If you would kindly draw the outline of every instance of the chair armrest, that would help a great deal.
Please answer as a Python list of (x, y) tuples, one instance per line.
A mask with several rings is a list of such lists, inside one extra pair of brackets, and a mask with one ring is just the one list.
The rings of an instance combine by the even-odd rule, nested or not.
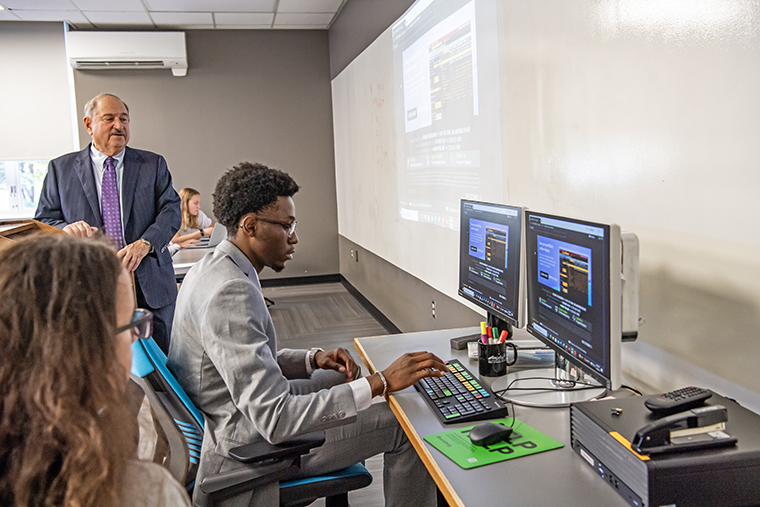
[(306, 454), (313, 448), (321, 446), (325, 441), (324, 432), (314, 432), (281, 444), (275, 445), (265, 442), (244, 445), (230, 450), (229, 455), (236, 460), (249, 465), (240, 468), (204, 477), (196, 491), (196, 501), (200, 501), (204, 505), (210, 505), (248, 490), (255, 489), (264, 484), (290, 479), (299, 469), (301, 455)]
[(242, 463), (256, 463), (268, 460), (279, 460), (287, 458), (296, 457), (308, 453), (311, 449), (323, 445), (325, 441), (325, 433), (321, 431), (307, 434), (277, 445), (266, 442), (245, 445), (234, 448), (229, 451), (229, 456)]
[(286, 460), (264, 465), (258, 465), (254, 467), (244, 467), (204, 477), (195, 493), (196, 501), (200, 501), (199, 505), (213, 505), (214, 503), (246, 491), (255, 489), (264, 484), (285, 480), (294, 475), (300, 469), (290, 460)]

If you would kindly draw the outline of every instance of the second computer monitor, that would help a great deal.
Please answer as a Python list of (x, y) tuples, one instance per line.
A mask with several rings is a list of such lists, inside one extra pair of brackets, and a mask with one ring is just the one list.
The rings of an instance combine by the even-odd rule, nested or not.
[(621, 249), (620, 230), (618, 226), (602, 224), (526, 211), (526, 281), (528, 298), (528, 319), (526, 329), (565, 358), (608, 388), (617, 389), (620, 384), (621, 302)]
[(513, 326), (521, 327), (523, 323), (521, 267), (522, 208), (513, 206), (466, 200), (461, 200), (460, 262), (458, 295), (486, 310), (489, 314), (489, 321), (493, 320), (491, 316), (504, 321)]

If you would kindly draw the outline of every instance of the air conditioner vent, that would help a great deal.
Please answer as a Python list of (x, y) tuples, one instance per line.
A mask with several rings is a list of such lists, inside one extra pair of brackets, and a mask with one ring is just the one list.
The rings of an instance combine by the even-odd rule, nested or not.
[(169, 68), (174, 76), (186, 76), (188, 65), (185, 44), (185, 34), (181, 32), (113, 32), (69, 31), (66, 35), (67, 54), (71, 66), (76, 69), (92, 71), (114, 69), (128, 70)]
[(76, 63), (78, 68), (86, 68), (91, 67), (95, 68), (110, 67), (124, 68), (125, 67), (152, 67), (163, 68), (165, 63), (161, 60), (152, 60), (148, 61), (144, 60), (134, 61), (106, 61), (108, 60), (97, 61), (77, 60)]

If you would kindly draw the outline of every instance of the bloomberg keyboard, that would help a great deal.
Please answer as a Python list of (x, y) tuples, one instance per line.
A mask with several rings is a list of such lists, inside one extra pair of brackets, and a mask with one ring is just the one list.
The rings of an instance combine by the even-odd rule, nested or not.
[(506, 407), (461, 364), (457, 359), (446, 361), (449, 369), (445, 376), (424, 378), (415, 383), (415, 387), (431, 407), (443, 424), (460, 423), (507, 417)]

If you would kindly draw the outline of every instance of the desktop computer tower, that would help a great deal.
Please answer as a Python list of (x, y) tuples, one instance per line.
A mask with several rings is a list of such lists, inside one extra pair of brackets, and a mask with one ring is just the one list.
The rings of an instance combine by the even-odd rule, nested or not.
[(714, 394), (705, 405), (722, 405), (727, 408), (728, 416), (725, 433), (738, 439), (734, 446), (651, 455), (648, 460), (635, 453), (629, 446), (639, 428), (654, 420), (650, 412), (644, 405), (644, 397), (634, 397), (578, 403), (571, 406), (570, 415), (571, 443), (574, 451), (631, 505), (637, 507), (707, 507), (760, 505), (760, 416), (721, 396)]

